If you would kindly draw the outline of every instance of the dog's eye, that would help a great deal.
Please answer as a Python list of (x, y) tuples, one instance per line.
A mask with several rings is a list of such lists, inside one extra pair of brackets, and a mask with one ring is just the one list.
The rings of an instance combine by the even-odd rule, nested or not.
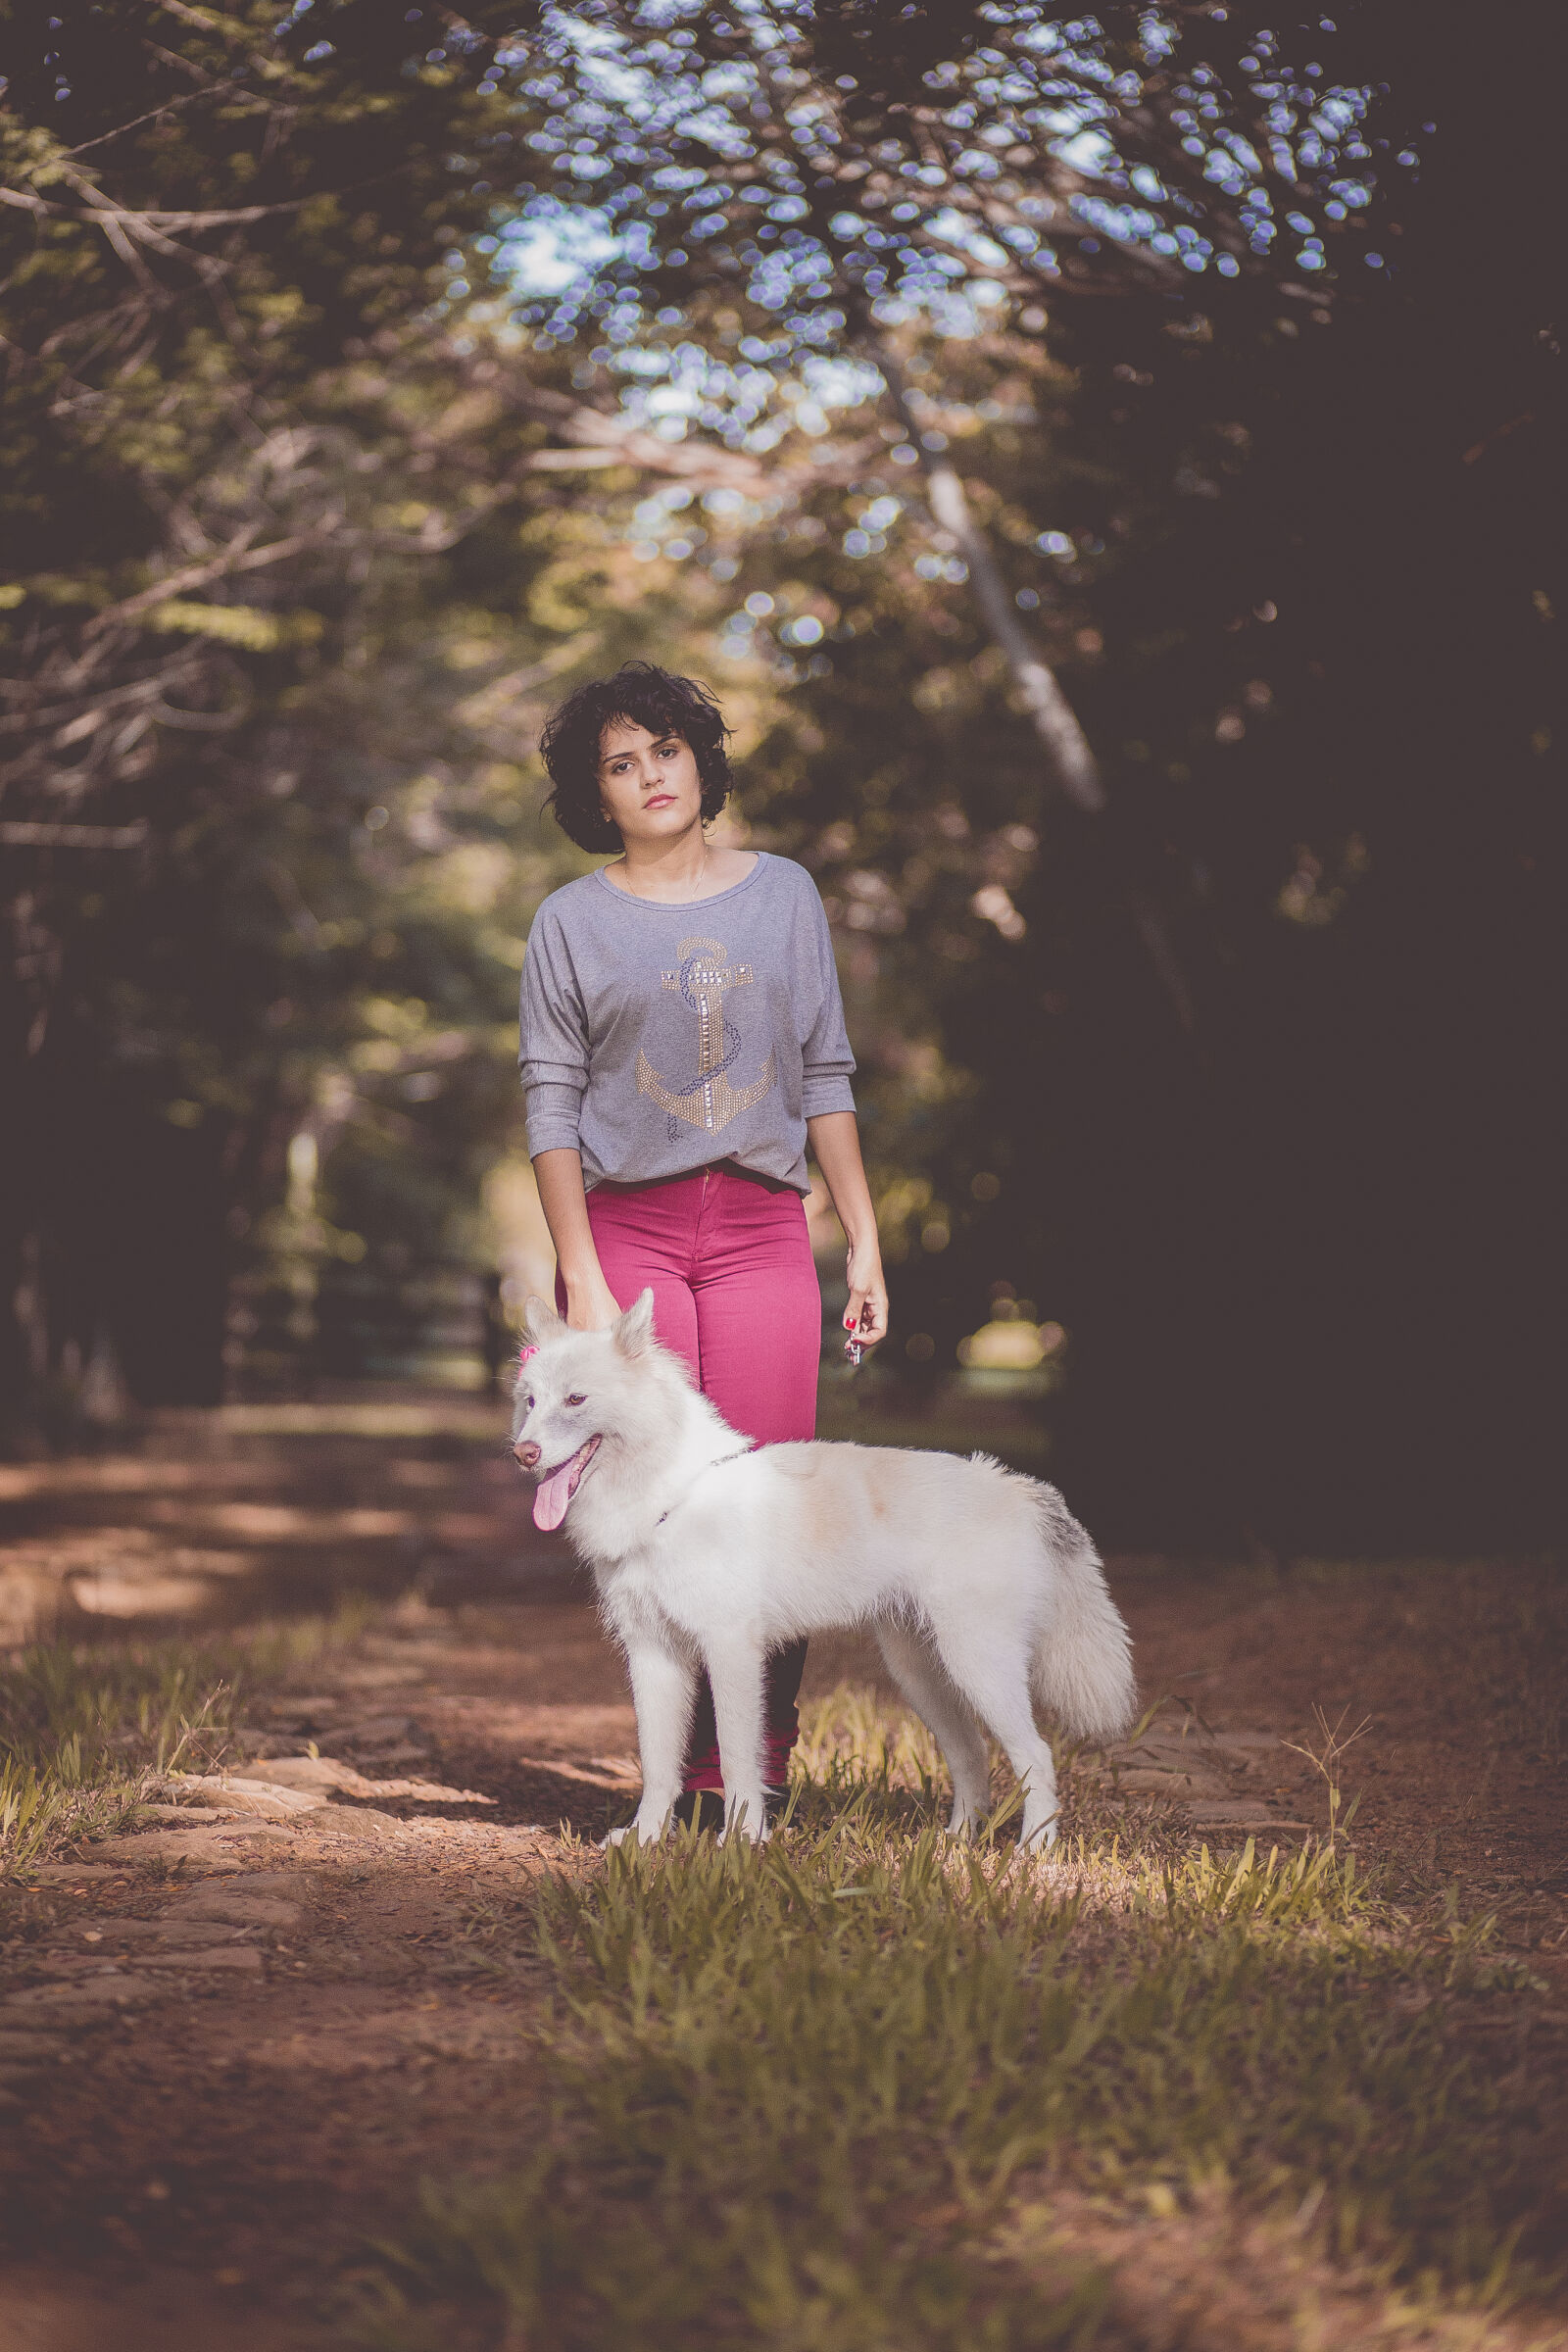
[(534, 1408), (535, 1400), (532, 1395), (528, 1395), (523, 1400), (524, 1408), (525, 1412), (531, 1412)]
[(567, 1396), (564, 1401), (569, 1406), (581, 1406), (587, 1401), (585, 1394), (575, 1394)]

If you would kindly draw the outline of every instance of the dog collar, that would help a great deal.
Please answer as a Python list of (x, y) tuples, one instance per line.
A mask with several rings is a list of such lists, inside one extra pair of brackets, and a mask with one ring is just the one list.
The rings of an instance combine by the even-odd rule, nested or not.
[(687, 1497), (698, 1480), (710, 1470), (729, 1461), (740, 1458), (754, 1449), (748, 1445), (704, 1466), (683, 1494), (664, 1511), (656, 1522), (656, 1527), (662, 1527), (672, 1513)]

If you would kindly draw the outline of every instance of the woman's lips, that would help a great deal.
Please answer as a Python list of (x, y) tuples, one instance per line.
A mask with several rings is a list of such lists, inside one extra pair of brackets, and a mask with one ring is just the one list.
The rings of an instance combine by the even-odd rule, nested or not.
[(673, 805), (674, 795), (655, 795), (644, 803), (645, 809), (660, 808), (666, 806)]

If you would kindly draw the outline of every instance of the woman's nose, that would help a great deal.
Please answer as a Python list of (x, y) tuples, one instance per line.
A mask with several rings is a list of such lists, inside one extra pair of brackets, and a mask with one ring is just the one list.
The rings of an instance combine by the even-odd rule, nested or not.
[(514, 1446), (514, 1457), (522, 1468), (530, 1470), (537, 1466), (541, 1457), (541, 1447), (533, 1441), (519, 1440)]

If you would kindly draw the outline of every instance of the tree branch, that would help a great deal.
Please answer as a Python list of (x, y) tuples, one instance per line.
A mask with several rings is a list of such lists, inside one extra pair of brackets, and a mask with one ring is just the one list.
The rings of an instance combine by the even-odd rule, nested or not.
[(149, 821), (144, 817), (122, 826), (16, 820), (0, 821), (0, 847), (66, 848), (83, 850), (127, 850), (142, 846), (149, 834)]
[(321, 542), (322, 534), (311, 532), (293, 535), (259, 548), (245, 544), (252, 533), (242, 534), (240, 541), (210, 562), (172, 573), (152, 586), (94, 616), (83, 628), (83, 639), (90, 639), (116, 623), (131, 619), (161, 603), (237, 571), (250, 571), (282, 560)]
[(909, 402), (907, 387), (897, 360), (874, 336), (861, 335), (862, 346), (882, 373), (893, 406), (919, 458), (933, 518), (954, 539), (968, 568), (977, 601), (993, 640), (1006, 661), (1045, 754), (1050, 780), (1075, 805), (1089, 813), (1101, 813), (1106, 804), (1094, 753), (1055, 676), (1021, 621), (987, 537), (974, 520), (961, 479), (951, 464), (926, 449)]

